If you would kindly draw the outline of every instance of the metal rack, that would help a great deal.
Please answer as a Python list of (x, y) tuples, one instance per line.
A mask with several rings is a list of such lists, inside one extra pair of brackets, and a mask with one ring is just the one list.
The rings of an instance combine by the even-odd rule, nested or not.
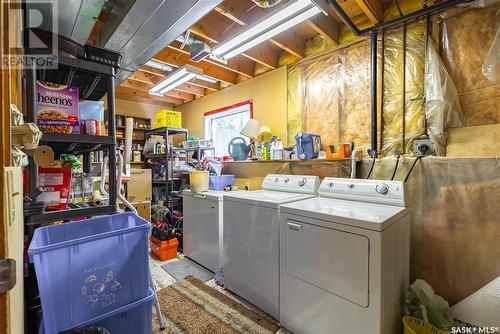
[[(71, 153), (83, 156), (83, 170), (88, 174), (91, 170), (90, 151), (107, 151), (109, 158), (109, 205), (100, 207), (91, 207), (73, 208), (25, 216), (25, 225), (30, 227), (28, 234), (31, 238), (32, 231), (35, 226), (44, 223), (61, 220), (107, 214), (117, 212), (116, 197), (116, 158), (115, 93), (115, 68), (86, 60), (59, 55), (55, 61), (57, 69), (34, 68), (26, 69), (24, 73), (25, 79), (25, 88), (27, 121), (36, 123), (36, 81), (41, 80), (59, 84), (79, 87), (80, 99), (100, 100), (107, 93), (108, 119), (108, 136), (97, 136), (73, 134), (58, 134), (44, 133), (40, 141), (40, 145), (49, 145), (55, 153)], [(38, 187), (38, 167), (30, 157), (28, 168), (28, 192), (33, 193)]]
[[(145, 132), (145, 136), (149, 137), (152, 135), (161, 135), (165, 141), (165, 153), (157, 154), (144, 154), (144, 159), (147, 160), (153, 158), (159, 158), (164, 159), (166, 168), (164, 177), (159, 179), (155, 177), (153, 172), (152, 186), (163, 188), (165, 191), (165, 199), (166, 205), (171, 210), (178, 205), (182, 199), (180, 192), (176, 190), (176, 183), (182, 182), (182, 177), (178, 177), (174, 176), (173, 168), (174, 166), (174, 151), (170, 136), (183, 134), (186, 140), (188, 136), (188, 130), (183, 128), (162, 127)], [(159, 198), (155, 198), (156, 203)]]

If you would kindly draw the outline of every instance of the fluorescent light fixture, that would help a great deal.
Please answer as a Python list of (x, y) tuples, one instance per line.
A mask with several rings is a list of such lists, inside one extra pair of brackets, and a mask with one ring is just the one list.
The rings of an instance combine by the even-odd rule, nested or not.
[(217, 83), (219, 80), (209, 76), (205, 75), (198, 75), (197, 77), (198, 79), (206, 81), (212, 83)]
[(145, 65), (146, 65), (160, 70), (166, 72), (172, 72), (174, 69), (175, 68), (171, 66), (162, 62), (152, 59), (145, 63)]
[(292, 27), (297, 24), (306, 20), (322, 12), (326, 15), (325, 9), (326, 5), (323, 0), (292, 0), (278, 8), (261, 19), (244, 29), (243, 31), (217, 46), (212, 52), (216, 56), (226, 59), (231, 58), (276, 35)]
[(199, 68), (186, 64), (186, 65), (178, 69), (171, 74), (162, 81), (150, 89), (149, 94), (162, 96), (167, 92), (182, 84), (203, 74), (203, 71)]

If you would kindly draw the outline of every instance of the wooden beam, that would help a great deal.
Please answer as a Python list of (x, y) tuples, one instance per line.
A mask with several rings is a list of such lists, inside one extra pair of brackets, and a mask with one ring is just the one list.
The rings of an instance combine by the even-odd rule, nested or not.
[(198, 67), (202, 69), (204, 74), (216, 79), (227, 83), (233, 85), (237, 83), (237, 73), (221, 68), (205, 62), (201, 62), (197, 63), (191, 60), (188, 55), (181, 53), (175, 51), (169, 48), (165, 48), (156, 55), (154, 59), (164, 62), (172, 66), (180, 67), (186, 64), (190, 64)]
[[(218, 91), (220, 90), (219, 83), (214, 83), (199, 79), (194, 79), (189, 82), (190, 85), (212, 91)], [(146, 65), (142, 65), (138, 70), (139, 71), (155, 75), (158, 77), (162, 78), (166, 77), (167, 73), (157, 69), (151, 67)], [(192, 92), (195, 93), (196, 95), (196, 92)]]
[(319, 14), (306, 22), (308, 26), (321, 35), (327, 40), (331, 42), (336, 45), (340, 44), (339, 43), (340, 23), (332, 18), (332, 17), (321, 14)]
[(128, 79), (148, 84), (152, 85), (155, 84), (161, 80), (161, 77), (156, 76), (148, 73), (140, 71), (135, 71)]
[(197, 86), (215, 92), (220, 90), (220, 83), (214, 83), (198, 79), (194, 79), (189, 82), (194, 86)]
[(197, 96), (205, 96), (206, 94), (206, 89), (192, 84), (189, 82), (188, 82), (176, 87), (177, 88), (174, 90), (178, 91), (196, 95)]
[(150, 98), (139, 96), (135, 94), (130, 94), (124, 93), (117, 89), (116, 94), (116, 99), (121, 99), (136, 102), (145, 103), (160, 106), (165, 108), (172, 109), (175, 105), (172, 103), (166, 102), (162, 100), (160, 100), (156, 98)]
[[(228, 60), (226, 64), (213, 59), (207, 57), (200, 62), (205, 62), (234, 72), (242, 75), (248, 78), (252, 78), (254, 76), (255, 66), (254, 62), (244, 57), (240, 56), (236, 56)], [(184, 49), (180, 49), (181, 42), (175, 41), (167, 47), (178, 52), (190, 55), (187, 44)]]
[[(240, 26), (244, 26), (261, 18), (269, 12), (257, 6), (250, 8), (248, 2), (237, 0), (227, 0), (214, 9), (216, 12), (232, 20)], [(291, 29), (269, 39), (269, 42), (275, 45), (289, 53), (299, 58), (303, 58), (306, 41), (307, 38), (305, 38), (296, 33), (298, 32)]]
[[(120, 84), (120, 87), (124, 87), (133, 89), (144, 92), (149, 94), (149, 91), (154, 85), (146, 83), (141, 82), (137, 82), (130, 79), (128, 79)], [(168, 98), (173, 98), (182, 100), (187, 102), (191, 101), (195, 99), (195, 95), (188, 93), (183, 92), (174, 90), (172, 90), (165, 93), (164, 96)], [(170, 102), (175, 103), (175, 100)]]
[(165, 102), (174, 104), (175, 105), (182, 105), (184, 102), (184, 100), (178, 98), (167, 96), (162, 96), (164, 97), (159, 96), (151, 95), (146, 91), (135, 88), (135, 86), (125, 82), (123, 82), (120, 86), (116, 88), (116, 92), (120, 92), (125, 94), (134, 95), (153, 100)]
[(356, 0), (357, 3), (362, 10), (367, 16), (373, 24), (377, 24), (383, 20), (383, 10), (382, 1), (380, 0)]
[[(224, 20), (218, 13), (211, 13), (191, 27), (191, 32), (199, 37), (206, 40), (212, 44), (216, 44), (226, 40), (237, 33), (239, 25), (235, 26), (234, 22), (228, 20)], [(240, 54), (243, 56), (256, 62), (273, 69), (277, 68), (279, 54), (266, 41), (257, 46)]]

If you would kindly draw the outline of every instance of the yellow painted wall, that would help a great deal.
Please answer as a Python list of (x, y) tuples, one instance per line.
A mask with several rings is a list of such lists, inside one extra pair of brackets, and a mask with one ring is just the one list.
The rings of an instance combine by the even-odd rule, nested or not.
[[(151, 119), (151, 124), (153, 129), (155, 126), (155, 119), (156, 111), (166, 108), (162, 106), (145, 103), (126, 100), (117, 98), (115, 101), (116, 114), (120, 115), (131, 116), (129, 117), (147, 118)], [(104, 98), (105, 105), (106, 107), (106, 98)]]
[(195, 135), (200, 137), (204, 137), (204, 113), (210, 111), (228, 106), (251, 99), (253, 100), (254, 114), (254, 118), (258, 120), (261, 126), (266, 124), (270, 127), (274, 134), (281, 138), (286, 139), (287, 119), (287, 72), (286, 65), (273, 71), (261, 75), (257, 77), (183, 105), (175, 109), (182, 112), (182, 121), (183, 127), (187, 128), (190, 134)]

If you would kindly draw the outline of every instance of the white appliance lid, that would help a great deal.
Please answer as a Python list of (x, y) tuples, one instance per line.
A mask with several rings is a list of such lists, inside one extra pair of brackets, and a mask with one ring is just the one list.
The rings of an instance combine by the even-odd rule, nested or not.
[(200, 193), (194, 193), (190, 190), (183, 190), (182, 194), (184, 195), (182, 196), (188, 196), (198, 198), (204, 198), (212, 200), (216, 200), (220, 201), (223, 200), (224, 192), (225, 191), (218, 191), (210, 190), (206, 192)]
[(320, 197), (316, 197), (296, 202), (288, 203), (280, 206), (281, 213), (287, 213), (299, 216), (307, 217), (356, 227), (378, 231), (382, 231), (407, 214), (408, 210), (403, 207), (354, 201)]
[(230, 192), (224, 194), (224, 201), (230, 201), (270, 207), (278, 207), (283, 204), (302, 200), (313, 197), (315, 195), (302, 194), (287, 192), (275, 191), (267, 190), (261, 189), (263, 190), (248, 191)]

